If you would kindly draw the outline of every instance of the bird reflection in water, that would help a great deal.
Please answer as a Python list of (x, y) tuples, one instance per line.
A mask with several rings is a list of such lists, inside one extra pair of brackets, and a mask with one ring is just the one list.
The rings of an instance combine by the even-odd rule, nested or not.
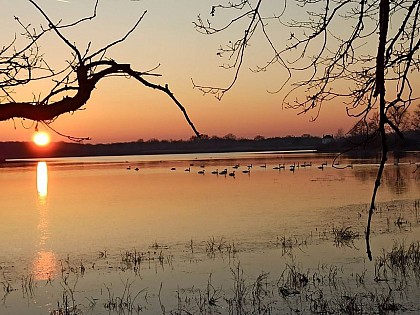
[(38, 162), (37, 167), (37, 185), (38, 199), (39, 219), (39, 223), (37, 227), (38, 233), (38, 241), (37, 252), (34, 258), (33, 265), (33, 273), (35, 280), (47, 280), (53, 278), (57, 268), (57, 260), (53, 251), (48, 248), (48, 242), (50, 238), (50, 233), (48, 211), (47, 194), (48, 196), (48, 168), (46, 162)]

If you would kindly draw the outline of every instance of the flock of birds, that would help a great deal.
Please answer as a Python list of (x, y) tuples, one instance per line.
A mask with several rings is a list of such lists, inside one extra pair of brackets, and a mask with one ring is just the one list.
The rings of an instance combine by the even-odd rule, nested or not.
[[(288, 169), (293, 172), (299, 168), (304, 168), (312, 166), (312, 162), (308, 162), (298, 163), (294, 162), (293, 164), (286, 166), (284, 162), (283, 164), (280, 163), (271, 169), (278, 170), (283, 170)], [(216, 175), (221, 175), (235, 177), (237, 170), (239, 173), (240, 164), (235, 164), (230, 171), (226, 168), (220, 170), (217, 168), (210, 173)], [(245, 174), (250, 174), (254, 164), (248, 164), (241, 172)], [(204, 164), (200, 165), (200, 170), (196, 173), (203, 175), (206, 173), (205, 166)], [(327, 162), (324, 162), (316, 168), (323, 170), (328, 164)], [(185, 172), (191, 172), (194, 165), (195, 164), (191, 163), (188, 168), (184, 169)], [(265, 169), (267, 168), (267, 163), (263, 163), (258, 167)], [(353, 164), (349, 164), (343, 167), (346, 168), (353, 168)], [(169, 170), (173, 171), (177, 171), (176, 167), (173, 167)], [(132, 170), (131, 166), (127, 166), (127, 170)], [(139, 166), (133, 169), (139, 172)], [(335, 166), (339, 166), (338, 162), (333, 165)]]

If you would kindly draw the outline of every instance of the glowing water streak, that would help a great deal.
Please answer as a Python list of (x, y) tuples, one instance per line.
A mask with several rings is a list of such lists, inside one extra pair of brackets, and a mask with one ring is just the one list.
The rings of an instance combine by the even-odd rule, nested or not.
[(46, 162), (38, 162), (37, 167), (37, 189), (38, 193), (41, 198), (45, 198), (47, 196), (48, 190), (48, 171)]
[(38, 162), (37, 167), (37, 187), (39, 206), (39, 222), (38, 226), (39, 238), (38, 250), (34, 258), (32, 271), (35, 280), (46, 280), (53, 279), (56, 273), (57, 267), (57, 260), (54, 252), (49, 247), (50, 230), (49, 226), (47, 197), (48, 191), (48, 170), (46, 162)]

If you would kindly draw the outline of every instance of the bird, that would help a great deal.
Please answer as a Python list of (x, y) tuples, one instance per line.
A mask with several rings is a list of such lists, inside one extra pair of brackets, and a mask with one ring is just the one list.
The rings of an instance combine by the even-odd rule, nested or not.
[(127, 170), (131, 170), (131, 166), (129, 166), (128, 165)]
[(243, 174), (244, 173), (250, 174), (250, 167), (248, 166), (248, 167), (246, 170), (242, 170)]
[(266, 163), (264, 163), (264, 164), (259, 167), (263, 168), (266, 168)]
[(222, 170), (224, 171), (219, 172), (220, 175), (226, 175), (227, 173), (227, 169)]
[(203, 174), (204, 175), (205, 174), (205, 170), (201, 170), (197, 172), (199, 173), (197, 174)]
[(138, 171), (140, 169), (137, 167), (133, 170)]
[(240, 165), (239, 164), (235, 164), (237, 165), (233, 166), (234, 169), (238, 169)]
[(190, 167), (186, 168), (188, 169), (185, 169), (186, 172), (190, 172)]
[(229, 176), (234, 177), (235, 177), (235, 170), (231, 172), (230, 171)]
[(215, 170), (210, 173), (215, 174), (219, 174), (218, 171), (218, 169)]
[(177, 169), (174, 167), (171, 168), (172, 172), (173, 171)]

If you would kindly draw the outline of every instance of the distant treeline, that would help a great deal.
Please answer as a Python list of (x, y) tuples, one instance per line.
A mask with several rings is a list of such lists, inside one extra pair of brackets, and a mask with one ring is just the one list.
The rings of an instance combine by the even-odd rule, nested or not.
[[(269, 151), (294, 150), (316, 150), (322, 152), (342, 152), (362, 143), (356, 150), (376, 151), (380, 149), (380, 140), (374, 138), (368, 141), (362, 136), (358, 136), (334, 138), (333, 136), (318, 137), (307, 135), (299, 137), (292, 136), (267, 138), (260, 136), (250, 139), (237, 138), (233, 136), (220, 138), (216, 137), (192, 138), (188, 140), (160, 140), (154, 139), (146, 141), (141, 140), (133, 142), (102, 144), (89, 144), (60, 142), (52, 143), (45, 148), (37, 147), (29, 142), (0, 142), (0, 159), (60, 157), (105, 156), (159, 154), (224, 152)], [(392, 149), (404, 151), (413, 150), (420, 150), (420, 131), (411, 131), (404, 134), (405, 139), (401, 140), (389, 134)]]

